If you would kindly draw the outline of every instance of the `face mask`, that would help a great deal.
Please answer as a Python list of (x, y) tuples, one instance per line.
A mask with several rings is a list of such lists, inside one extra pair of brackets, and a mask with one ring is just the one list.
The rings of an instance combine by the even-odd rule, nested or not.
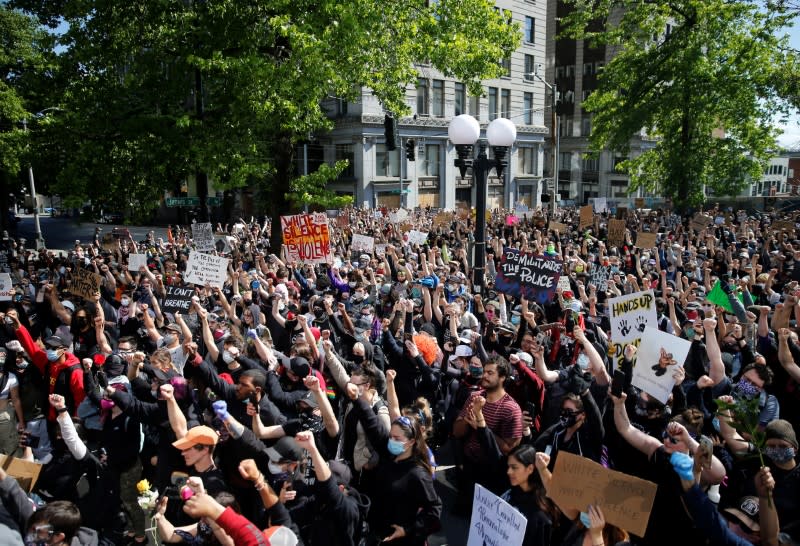
[(765, 454), (773, 461), (777, 463), (788, 463), (795, 457), (795, 449), (792, 447), (773, 447), (769, 446), (765, 448)]
[(575, 425), (577, 421), (577, 415), (565, 412), (562, 412), (560, 419), (561, 424), (564, 428), (568, 428)]
[(480, 366), (469, 366), (469, 372), (472, 377), (477, 378), (481, 378), (483, 374), (483, 368)]
[(121, 304), (124, 308), (125, 307), (129, 306), (130, 302), (130, 299), (128, 298), (122, 298), (121, 300)]
[(348, 285), (350, 288), (355, 288), (355, 287), (357, 283), (355, 282), (349, 282)]
[(352, 359), (354, 363), (359, 364), (361, 364), (364, 360), (364, 355), (352, 355)]
[(387, 448), (390, 453), (395, 456), (401, 455), (405, 450), (405, 442), (401, 442), (390, 438), (387, 444)]
[(582, 371), (584, 371), (588, 369), (590, 361), (587, 355), (583, 353), (580, 353), (577, 357), (577, 364), (581, 370)]
[(720, 433), (720, 422), (718, 417), (714, 417), (712, 420), (712, 426), (716, 432)]
[(365, 297), (363, 293), (362, 293), (357, 292), (353, 294), (352, 299), (355, 302), (359, 302), (363, 300), (364, 298)]
[(173, 344), (177, 339), (177, 338), (178, 337), (173, 334), (170, 334), (163, 336), (163, 345), (165, 346), (169, 346)]
[(512, 315), (511, 319), (511, 323), (514, 325), (519, 325), (520, 323), (520, 316), (518, 315)]
[(61, 266), (59, 269), (59, 274), (63, 276), (66, 272), (66, 270), (65, 266)]
[(324, 315), (326, 310), (318, 308), (314, 308), (313, 312), (314, 316), (317, 319), (321, 319)]
[(23, 370), (28, 367), (29, 363), (28, 361), (24, 360), (17, 362), (16, 365), (17, 369)]
[(101, 409), (104, 410), (109, 410), (114, 407), (115, 407), (115, 405), (114, 401), (105, 399), (101, 399)]
[(693, 327), (688, 327), (690, 328), (686, 328), (685, 332), (688, 340), (693, 340), (696, 334), (696, 333)]
[(35, 534), (27, 534), (24, 541), (25, 546), (48, 546), (48, 539), (38, 539)]
[(457, 291), (457, 286), (454, 284), (447, 284), (446, 287), (447, 291), (452, 293)]
[(748, 399), (752, 399), (760, 395), (760, 389), (751, 382), (745, 378), (741, 378), (737, 384), (735, 390), (741, 397)]
[(230, 364), (235, 361), (235, 356), (225, 349), (222, 354), (222, 358), (223, 360), (226, 364)]
[(46, 350), (46, 354), (48, 361), (53, 362), (57, 361), (58, 360), (60, 356), (58, 350), (50, 349)]
[(584, 512), (580, 512), (579, 518), (584, 527), (588, 528), (587, 529), (591, 527), (591, 522), (590, 518), (588, 514)]

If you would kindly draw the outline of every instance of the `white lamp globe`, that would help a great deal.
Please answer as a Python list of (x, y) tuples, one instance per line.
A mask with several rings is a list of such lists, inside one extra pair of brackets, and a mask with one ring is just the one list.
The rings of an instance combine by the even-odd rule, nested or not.
[(475, 118), (467, 114), (462, 114), (453, 118), (448, 127), (448, 135), (450, 140), (456, 145), (473, 145), (478, 139), (480, 135), (480, 125)]
[(497, 118), (490, 123), (487, 128), (487, 140), (491, 146), (501, 146), (508, 147), (512, 146), (516, 139), (516, 127), (513, 122), (506, 118)]

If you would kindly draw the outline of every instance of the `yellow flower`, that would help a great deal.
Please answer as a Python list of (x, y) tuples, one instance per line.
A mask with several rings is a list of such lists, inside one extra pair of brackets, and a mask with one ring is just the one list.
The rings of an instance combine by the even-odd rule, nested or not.
[(136, 484), (136, 486), (138, 493), (143, 494), (149, 491), (151, 486), (148, 480), (147, 479), (143, 479)]

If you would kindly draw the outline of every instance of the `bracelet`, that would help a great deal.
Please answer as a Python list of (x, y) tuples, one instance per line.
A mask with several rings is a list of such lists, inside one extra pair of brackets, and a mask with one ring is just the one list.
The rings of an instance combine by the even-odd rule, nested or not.
[(255, 482), (254, 487), (256, 491), (260, 491), (263, 490), (266, 485), (263, 474), (261, 474)]
[(68, 409), (67, 407), (63, 407), (63, 408), (58, 409), (55, 411), (59, 414), (64, 413), (68, 411)]

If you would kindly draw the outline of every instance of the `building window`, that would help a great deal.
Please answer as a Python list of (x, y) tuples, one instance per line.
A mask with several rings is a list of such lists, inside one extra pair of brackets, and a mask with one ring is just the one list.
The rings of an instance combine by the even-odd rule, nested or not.
[(573, 116), (569, 115), (570, 116), (559, 116), (559, 132), (561, 136), (565, 137), (569, 137), (573, 136), (573, 128), (574, 124), (573, 120)]
[(581, 122), (581, 136), (589, 136), (591, 133), (591, 115), (583, 115)]
[(529, 92), (525, 92), (524, 95), (523, 105), (524, 111), (524, 121), (525, 125), (533, 125), (533, 93)]
[(591, 158), (585, 157), (582, 161), (582, 168), (583, 172), (599, 172), (599, 158)]
[(436, 117), (444, 117), (444, 80), (433, 80), (432, 91), (432, 114)]
[(564, 78), (565, 76), (565, 67), (563, 66), (558, 66), (555, 71), (556, 75), (556, 78)]
[(509, 89), (501, 89), (501, 117), (507, 118), (511, 118), (511, 93)]
[(455, 82), (454, 115), (457, 116), (466, 113), (465, 106), (466, 108), (466, 91), (465, 87), (463, 83)]
[(535, 43), (535, 18), (526, 16), (525, 20), (524, 37), (524, 41), (528, 43)]
[(469, 112), (476, 120), (480, 120), (480, 96), (471, 96), (469, 99)]
[(534, 71), (535, 73), (535, 60), (534, 56), (529, 54), (525, 54), (524, 61), (524, 81), (535, 81)]
[(498, 116), (498, 88), (490, 87), (488, 90), (489, 120), (495, 120)]
[(559, 170), (571, 170), (571, 160), (572, 156), (571, 152), (559, 152)]
[(573, 78), (575, 73), (575, 65), (567, 65), (565, 68), (565, 77), (569, 78)]
[(593, 91), (593, 89), (583, 89), (582, 92), (581, 98), (582, 102), (585, 102), (589, 97)]
[(416, 114), (425, 116), (429, 115), (429, 95), (428, 80), (424, 78), (419, 78), (417, 84), (417, 95)]
[(348, 111), (348, 102), (346, 99), (339, 98), (335, 99), (336, 105), (336, 116), (343, 116), (347, 115)]
[(507, 77), (511, 77), (511, 59), (512, 58), (509, 57), (505, 58), (500, 61), (500, 65), (502, 68), (504, 72), (503, 71), (503, 76)]
[(613, 170), (617, 172), (622, 172), (622, 168), (620, 166), (621, 164), (629, 158), (622, 156), (615, 156), (614, 159)]
[(386, 150), (385, 144), (376, 144), (376, 176), (381, 177), (391, 177), (395, 178), (400, 177), (400, 148), (390, 151)]
[(594, 74), (594, 63), (589, 62), (591, 63), (584, 63), (583, 66), (583, 75), (585, 76), (589, 76)]
[(439, 176), (440, 150), (439, 144), (425, 144), (425, 159), (423, 162), (423, 176), (437, 177)]
[(521, 174), (531, 175), (536, 174), (536, 149), (533, 147), (526, 146), (518, 148), (518, 155), (519, 159), (518, 166), (518, 173)]
[(353, 178), (355, 175), (355, 161), (354, 144), (335, 144), (335, 161), (348, 160), (348, 165), (341, 174), (339, 178)]

